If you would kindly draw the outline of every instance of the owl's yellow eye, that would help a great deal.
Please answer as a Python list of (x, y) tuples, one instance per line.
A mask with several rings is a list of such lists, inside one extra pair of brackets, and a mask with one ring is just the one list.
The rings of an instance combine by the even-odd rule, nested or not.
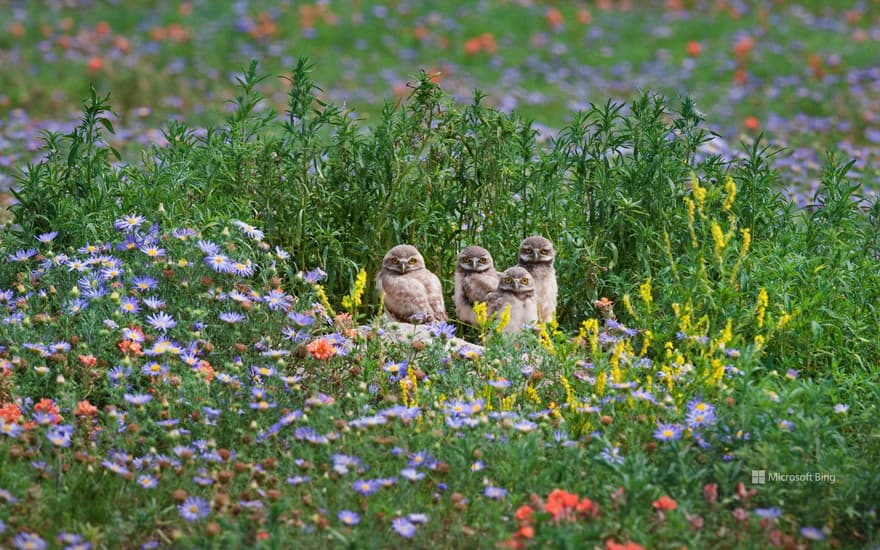
[(410, 258), (408, 261), (409, 264), (411, 265), (415, 265), (417, 262), (416, 258)]
[(512, 282), (512, 278), (509, 277), (505, 277), (504, 279), (504, 283), (507, 284), (511, 284)]
[(520, 284), (525, 285), (529, 284), (529, 279), (527, 278), (521, 278), (520, 280)]
[(397, 258), (391, 258), (391, 263), (396, 265), (397, 264), (399, 263), (399, 259)]
[(528, 254), (532, 254), (533, 250), (531, 247), (526, 247), (523, 249), (524, 253)]
[(485, 264), (488, 263), (488, 259), (486, 257), (482, 257), (479, 259), (479, 263), (481, 264)]
[(544, 255), (548, 255), (550, 250), (545, 248), (540, 250), (540, 254)]

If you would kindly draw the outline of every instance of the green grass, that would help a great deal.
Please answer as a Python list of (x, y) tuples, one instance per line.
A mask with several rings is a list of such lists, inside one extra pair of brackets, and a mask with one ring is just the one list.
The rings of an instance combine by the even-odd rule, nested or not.
[[(4, 489), (0, 543), (10, 547), (31, 531), (51, 542), (62, 532), (77, 533), (97, 547), (133, 547), (152, 540), (165, 547), (353, 547), (487, 547), (510, 541), (532, 547), (601, 547), (631, 541), (647, 547), (765, 547), (777, 542), (815, 547), (870, 547), (877, 544), (878, 445), (878, 311), (878, 206), (856, 207), (845, 163), (829, 157), (823, 176), (824, 208), (799, 211), (781, 200), (768, 151), (757, 144), (742, 161), (695, 160), (694, 151), (710, 133), (695, 105), (646, 94), (625, 105), (604, 102), (578, 115), (550, 145), (537, 143), (531, 123), (481, 104), (457, 104), (423, 73), (407, 101), (363, 123), (348, 118), (341, 106), (319, 102), (306, 59), (293, 69), (282, 122), (262, 106), (260, 70), (252, 63), (236, 90), (233, 110), (199, 137), (181, 123), (168, 125), (169, 147), (145, 150), (142, 161), (119, 167), (101, 140), (111, 138), (106, 98), (93, 92), (75, 132), (48, 136), (47, 160), (28, 168), (17, 193), (16, 224), (2, 231), (0, 392), (7, 435), (0, 435), (0, 489)], [(387, 342), (371, 281), (385, 250), (400, 242), (415, 243), (443, 282), (449, 304), (456, 253), (467, 244), (483, 244), (502, 267), (514, 261), (518, 240), (536, 232), (554, 240), (561, 297), (557, 323), (505, 337), (491, 319), (477, 327), (456, 326), (457, 334), (485, 346), (483, 354), (463, 354), (439, 339), (428, 345)], [(85, 259), (84, 244), (107, 244), (123, 275), (97, 280), (111, 257), (76, 272), (62, 257)], [(204, 260), (212, 253), (201, 239), (255, 270), (250, 276), (216, 272)], [(36, 407), (72, 429), (68, 446), (53, 443)], [(753, 469), (776, 475), (824, 474), (822, 481), (752, 483)], [(133, 236), (165, 250), (158, 258), (117, 245)], [(553, 509), (556, 488), (576, 495), (582, 511)], [(617, 323), (603, 323), (593, 301), (604, 296), (614, 300)], [(145, 215), (140, 229), (115, 231), (114, 221), (133, 212)], [(397, 479), (369, 496), (357, 493), (358, 480)], [(191, 522), (180, 506), (191, 495), (209, 507)], [(405, 360), (410, 373), (404, 380), (390, 379), (386, 365)], [(139, 356), (124, 328), (139, 327), (146, 337)], [(325, 359), (308, 347), (324, 338), (336, 353)], [(153, 360), (169, 369), (163, 377), (140, 373)], [(281, 292), (292, 317), (263, 298)], [(347, 527), (337, 514), (345, 510), (359, 513), (360, 523)], [(412, 540), (395, 531), (406, 518), (416, 527)], [(176, 320), (176, 327), (156, 328), (159, 310)], [(191, 355), (154, 347), (166, 337)], [(155, 289), (138, 291), (136, 276), (155, 279)], [(665, 425), (682, 436), (666, 442), (656, 434)], [(235, 219), (256, 226), (265, 234), (249, 237)], [(309, 283), (305, 273), (320, 266), (328, 277)], [(118, 367), (132, 372), (116, 383), (107, 374)], [(75, 414), (83, 399), (98, 407), (93, 413)], [(140, 312), (123, 312), (124, 299), (136, 299)], [(33, 240), (46, 231), (60, 232), (49, 244)], [(700, 402), (708, 415), (700, 423), (691, 411)], [(146, 474), (156, 479), (152, 490), (137, 483)], [(149, 403), (133, 404), (131, 395), (151, 395)]]

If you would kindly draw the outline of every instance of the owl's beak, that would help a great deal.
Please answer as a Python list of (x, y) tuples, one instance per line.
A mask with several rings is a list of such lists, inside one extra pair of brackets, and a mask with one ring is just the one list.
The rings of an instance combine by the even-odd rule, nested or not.
[(534, 260), (538, 260), (540, 256), (539, 252), (535, 251), (534, 250), (533, 255)]
[(472, 258), (471, 261), (472, 266), (473, 270), (476, 270), (478, 266), (479, 261), (476, 258)]

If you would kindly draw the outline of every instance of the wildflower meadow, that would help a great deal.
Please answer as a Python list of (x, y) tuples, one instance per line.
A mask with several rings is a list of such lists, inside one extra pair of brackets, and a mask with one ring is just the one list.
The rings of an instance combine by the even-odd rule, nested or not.
[[(146, 10), (139, 18), (109, 3), (50, 2), (45, 12), (14, 2), (0, 43), (0, 56), (32, 67), (25, 76), (0, 68), (2, 190), (5, 205), (0, 232), (0, 548), (880, 548), (880, 344), (880, 204), (877, 199), (878, 72), (865, 50), (880, 39), (877, 3), (772, 2), (773, 10), (726, 1), (608, 2), (298, 3), (236, 2), (224, 11), (199, 0)], [(559, 294), (555, 319), (508, 334), (504, 318), (476, 305), (473, 325), (454, 319), (452, 292), (457, 253), (470, 244), (487, 248), (500, 270), (517, 262), (517, 243), (533, 234), (553, 241)], [(400, 243), (414, 244), (442, 283), (450, 319), (427, 324), (410, 339), (384, 315), (374, 279), (386, 251)], [(782, 75), (793, 42), (800, 43), (798, 77)], [(604, 61), (588, 64), (571, 53), (593, 45)], [(630, 43), (640, 32), (662, 43)]]

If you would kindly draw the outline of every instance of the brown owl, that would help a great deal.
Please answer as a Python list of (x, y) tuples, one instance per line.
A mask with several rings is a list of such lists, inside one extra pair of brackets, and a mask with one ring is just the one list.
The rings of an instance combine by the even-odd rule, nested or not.
[(380, 272), (376, 276), (377, 291), (384, 295), (384, 307), (390, 319), (401, 322), (426, 322), (443, 321), (447, 318), (440, 279), (427, 269), (423, 257), (414, 246), (403, 244), (394, 247), (385, 255)]
[(494, 268), (493, 259), (487, 250), (479, 246), (468, 246), (460, 254), (456, 265), (454, 279), (455, 283), (454, 294), (455, 313), (460, 321), (473, 325), (477, 324), (473, 308), (475, 302), (486, 302), (489, 293), (498, 288), (499, 274)]
[(537, 303), (534, 296), (535, 290), (531, 274), (524, 268), (517, 266), (508, 269), (500, 274), (499, 282), (496, 290), (488, 294), (487, 309), (488, 314), (496, 313), (500, 316), (506, 307), (510, 307), (509, 321), (502, 331), (507, 333), (518, 332), (525, 326), (538, 321)]
[(540, 236), (531, 236), (522, 241), (519, 249), (518, 260), (518, 265), (528, 270), (533, 279), (539, 319), (542, 323), (550, 321), (556, 312), (558, 290), (554, 265), (555, 253), (552, 241)]

